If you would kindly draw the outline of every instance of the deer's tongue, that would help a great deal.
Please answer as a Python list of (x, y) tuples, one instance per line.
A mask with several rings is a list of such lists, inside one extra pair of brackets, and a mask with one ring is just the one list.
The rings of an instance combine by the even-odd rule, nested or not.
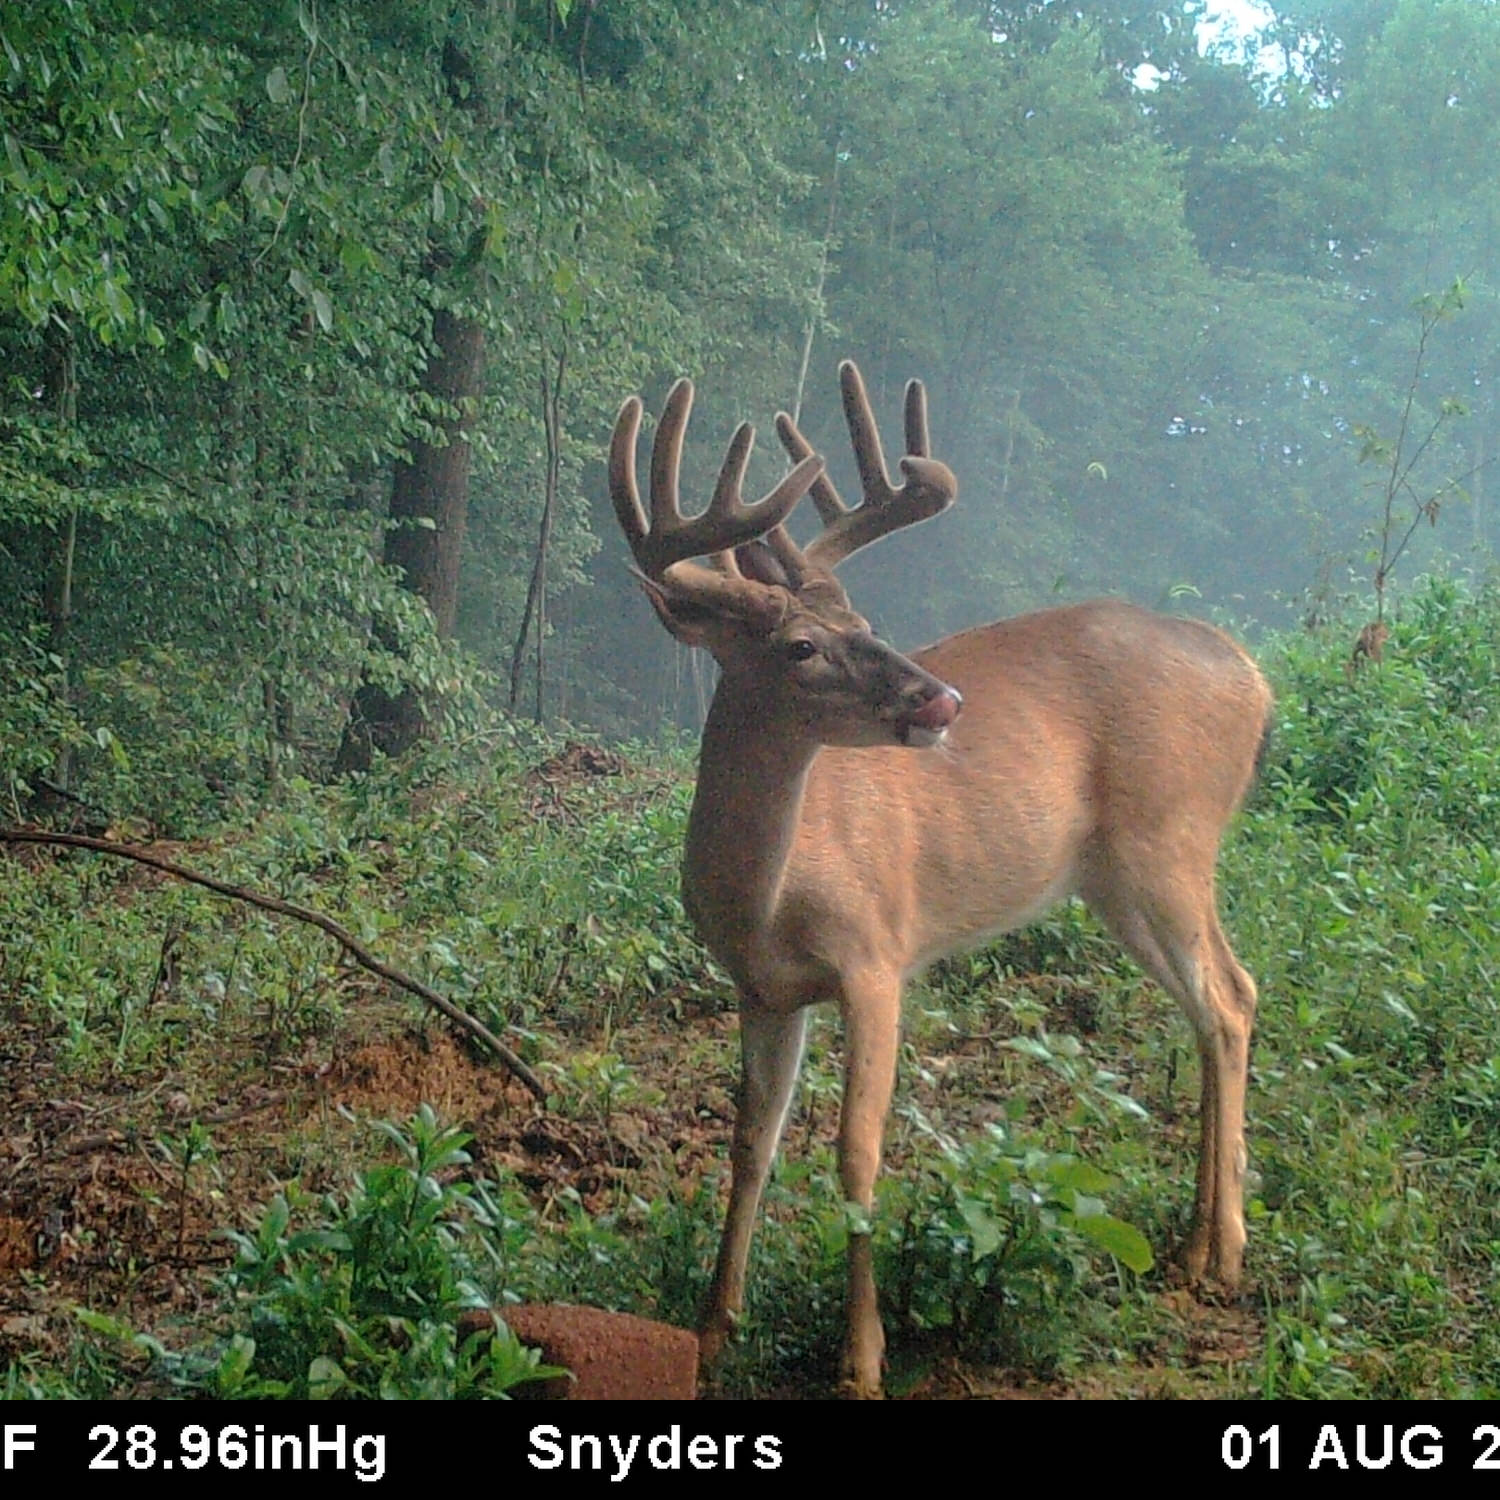
[(961, 708), (961, 700), (955, 693), (946, 690), (935, 695), (912, 714), (909, 721), (913, 726), (936, 733), (949, 728), (957, 718)]

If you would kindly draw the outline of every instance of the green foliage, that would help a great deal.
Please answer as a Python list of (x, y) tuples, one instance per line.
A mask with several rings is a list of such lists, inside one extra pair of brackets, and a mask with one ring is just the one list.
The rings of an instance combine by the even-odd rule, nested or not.
[(427, 1106), (403, 1128), (377, 1122), (400, 1160), (364, 1171), (347, 1193), (313, 1204), (279, 1195), (266, 1206), (254, 1231), (230, 1235), (238, 1254), (223, 1283), (233, 1303), (236, 1330), (206, 1370), (189, 1360), (178, 1379), (222, 1398), (328, 1399), (334, 1397), (441, 1399), (500, 1396), (520, 1384), (559, 1373), (521, 1346), (497, 1315), (488, 1327), (460, 1337), (458, 1314), (492, 1306), (481, 1287), (493, 1274), (481, 1232), (495, 1222), (495, 1206), (485, 1191), (453, 1178), (469, 1161), (464, 1133), (441, 1125)]
[(131, 6), (67, 0), (41, 0), (8, 20), (0, 41), (6, 66), (0, 97), (0, 244), (0, 310), (17, 312), (34, 329), (53, 322), (87, 328), (102, 344), (162, 346), (166, 337), (151, 309), (131, 295), (149, 266), (151, 242), (178, 222), (211, 211), (201, 188), (201, 172), (233, 118), (231, 69), (210, 47), (134, 32), (126, 19)]
[[(1099, 65), (1096, 35), (1065, 26), (1039, 56), (1027, 56), (982, 16), (958, 16), (945, 6), (899, 7), (871, 28), (871, 44), (829, 58), (814, 97), (837, 175), (839, 268), (828, 317), (861, 345), (886, 351), (866, 372), (891, 405), (905, 377), (920, 371), (931, 388), (938, 450), (963, 478), (965, 501), (945, 523), (947, 543), (893, 544), (866, 566), (900, 617), (888, 627), (898, 638), (920, 639), (975, 619), (969, 600), (983, 599), (982, 619), (1046, 558), (1049, 577), (1061, 558), (1082, 587), (1095, 587), (1097, 556), (1118, 556), (1127, 494), (1131, 528), (1151, 527), (1142, 509), (1171, 503), (1164, 484), (1135, 467), (1172, 461), (1162, 434), (1173, 412), (1146, 413), (1108, 393), (1171, 385), (1163, 353), (1176, 365), (1201, 315), (1206, 287), (1192, 254), (1169, 161), (1115, 75)], [(810, 434), (839, 463), (845, 450), (831, 385), (821, 380), (809, 389)], [(1173, 526), (1201, 525), (1209, 500), (1197, 496), (1190, 518), (1174, 511)], [(1151, 340), (1133, 336), (1143, 324), (1158, 331)]]
[[(1279, 689), (1279, 723), (1261, 785), (1228, 847), (1222, 879), (1226, 924), (1262, 992), (1249, 1100), (1249, 1303), (1223, 1310), (1245, 1352), (1220, 1366), (1192, 1355), (1203, 1330), (1168, 1296), (1165, 1262), (1185, 1231), (1197, 1085), (1183, 1025), (1074, 906), (983, 953), (945, 964), (915, 991), (887, 1170), (872, 1219), (897, 1382), (921, 1381), (941, 1359), (1139, 1392), (1175, 1370), (1172, 1393), (1325, 1397), (1491, 1396), (1500, 1386), (1500, 1345), (1483, 1312), (1500, 1271), (1500, 1162), (1493, 1149), (1500, 1066), (1494, 935), (1500, 927), (1499, 593), (1433, 577), (1402, 594), (1383, 662), (1346, 674), (1347, 623), (1282, 638), (1261, 654)], [(218, 848), (218, 871), (317, 904), (512, 1034), (555, 1091), (554, 1109), (618, 1174), (587, 1200), (567, 1185), (536, 1202), (513, 1181), (474, 1181), (459, 1136), (425, 1116), (381, 1135), (397, 1160), (366, 1165), (353, 1187), (315, 1197), (290, 1178), (238, 1247), (213, 1348), (97, 1309), (64, 1356), (18, 1358), (8, 1374), (12, 1394), (96, 1393), (167, 1375), (199, 1392), (497, 1392), (524, 1369), (503, 1337), (457, 1340), (457, 1315), (511, 1298), (583, 1300), (691, 1324), (706, 1283), (722, 1210), (712, 1174), (677, 1180), (670, 1159), (617, 1150), (631, 1120), (657, 1120), (672, 1101), (655, 1067), (664, 1031), (695, 1048), (693, 1077), (731, 1076), (732, 1043), (668, 1018), (721, 1003), (686, 929), (675, 886), (686, 806), (683, 778), (654, 769), (563, 779), (564, 749), (505, 725), (331, 789), (289, 779), (254, 831)], [(293, 1056), (337, 1026), (351, 996), (321, 935), (234, 913), (198, 890), (133, 890), (120, 870), (75, 856), (13, 872), (0, 907), (0, 967), (15, 1011), (56, 1036), (59, 1059), (79, 1081), (185, 1068), (202, 1037), (260, 1060)], [(756, 1246), (745, 1335), (723, 1378), (730, 1394), (784, 1393), (836, 1378), (849, 1221), (826, 1140), (842, 1070), (821, 1025)], [(189, 1125), (158, 1142), (170, 1236), (186, 1202), (217, 1190), (224, 1145)], [(167, 931), (178, 931), (175, 985), (153, 986)]]
[[(661, 0), (603, 14), (598, 6), (280, 5), (250, 23), (242, 7), (47, 0), (5, 27), (0, 63), (0, 344), (0, 675), (25, 689), (0, 732), (0, 780), (16, 806), (67, 763), (98, 819), (145, 816), (173, 833), (201, 828), (291, 775), (318, 774), (337, 746), (351, 692), (366, 680), (442, 703), (489, 686), (469, 662), (510, 658), (533, 571), (543, 496), (552, 492), (544, 631), (547, 713), (627, 732), (694, 717), (704, 684), (663, 637), (619, 649), (630, 582), (600, 488), (601, 441), (622, 393), (691, 370), (704, 399), (685, 457), (686, 490), (706, 494), (730, 425), (793, 399), (837, 467), (845, 450), (828, 373), (834, 353), (860, 356), (883, 403), (915, 372), (931, 385), (938, 446), (960, 473), (966, 501), (943, 524), (853, 565), (860, 602), (897, 638), (927, 637), (1047, 593), (1130, 589), (1152, 602), (1186, 579), (1210, 606), (1263, 616), (1362, 547), (1369, 509), (1351, 499), (1347, 447), (1357, 425), (1391, 438), (1412, 383), (1402, 312), (1423, 287), (1466, 279), (1467, 313), (1437, 343), (1415, 400), (1416, 431), (1441, 413), (1430, 392), (1456, 393), (1476, 418), (1443, 433), (1445, 475), (1475, 475), (1471, 526), (1415, 534), (1413, 568), (1490, 539), (1484, 481), (1496, 338), (1486, 86), (1500, 53), (1494, 8), (1467, 1), (1283, 5), (1270, 28), (1290, 67), (1272, 78), (1226, 55), (1197, 56), (1190, 9), (1122, 0), (1071, 6), (846, 3), (819, 9)], [(375, 561), (395, 464), (458, 414), (422, 381), (440, 308), (484, 328), (486, 371), (475, 427), (457, 625), (468, 658), (440, 644), (424, 609)], [(151, 734), (143, 675), (174, 705), (168, 733)], [(195, 750), (214, 786), (193, 784)]]
[(1270, 1322), (1258, 1379), (1267, 1395), (1473, 1395), (1496, 1389), (1495, 1348), (1486, 1327), (1465, 1309), (1500, 1269), (1494, 1214), (1481, 1195), (1497, 1168), (1483, 1122), (1491, 1118), (1498, 1032), (1492, 978), (1500, 895), (1495, 798), (1500, 718), (1493, 665), (1500, 599), (1439, 578), (1420, 583), (1402, 600), (1382, 663), (1350, 676), (1342, 668), (1339, 636), (1286, 641), (1277, 674), (1282, 711), (1271, 761), (1231, 870), (1232, 927), (1263, 994), (1255, 1073), (1258, 1190), (1250, 1195), (1251, 1240), (1262, 1244)]
[[(441, 746), (342, 787), (324, 788), (290, 777), (252, 835), (226, 850), (214, 874), (322, 908), (372, 942), (387, 933), (415, 970), (496, 1026), (544, 1030), (627, 1024), (657, 995), (705, 996), (702, 950), (691, 937), (677, 894), (688, 788), (677, 778), (654, 777), (635, 787), (631, 806), (616, 803), (612, 777), (571, 787), (552, 817), (537, 817), (521, 798), (533, 761), (561, 748), (544, 740), (518, 742), (512, 725), (477, 729), (462, 759)], [(333, 950), (315, 929), (225, 907), (206, 892), (172, 884), (151, 911), (129, 906), (99, 923), (97, 905), (123, 878), (115, 861), (48, 863), (35, 877), (10, 889), (0, 918), (19, 946), (8, 983), (65, 1030), (68, 1056), (81, 1066), (108, 1056), (127, 1072), (188, 1048), (202, 1022), (254, 1026), (246, 1011), (252, 1000), (269, 1008), (276, 1051), (327, 1031), (342, 1007)], [(165, 930), (192, 931), (188, 979), (142, 1030)]]
[(1106, 1210), (1102, 1196), (1115, 1186), (1109, 1175), (1068, 1153), (1048, 1151), (1026, 1133), (995, 1127), (965, 1144), (938, 1135), (939, 1154), (914, 1185), (904, 1184), (881, 1201), (881, 1219), (896, 1218), (900, 1229), (876, 1238), (888, 1264), (883, 1281), (890, 1305), (916, 1329), (945, 1329), (955, 1352), (978, 1363), (994, 1363), (1043, 1375), (1053, 1374), (1067, 1353), (1075, 1357), (1079, 1321), (1095, 1255), (1110, 1257), (1118, 1268), (1140, 1274), (1152, 1268), (1152, 1252), (1138, 1229)]
[(1292, 639), (1283, 658), (1284, 693), (1299, 709), (1281, 725), (1267, 777), (1283, 807), (1361, 837), (1367, 835), (1401, 854), (1436, 826), (1449, 838), (1493, 843), (1500, 838), (1500, 767), (1492, 687), (1497, 667), (1494, 625), (1500, 601), (1492, 584), (1475, 596), (1462, 583), (1428, 578), (1402, 603), (1381, 666), (1351, 673), (1328, 648), (1327, 637)]
[(50, 770), (58, 744), (78, 744), (84, 739), (83, 730), (64, 698), (65, 668), (62, 660), (46, 648), (44, 629), (36, 625), (10, 632), (0, 624), (0, 656), (10, 688), (0, 709), (0, 766), (3, 770), (0, 799), (8, 817), (16, 811), (18, 791)]

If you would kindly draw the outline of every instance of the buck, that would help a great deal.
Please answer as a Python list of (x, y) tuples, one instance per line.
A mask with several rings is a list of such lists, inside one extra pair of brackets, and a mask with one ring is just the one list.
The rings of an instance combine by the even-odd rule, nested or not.
[[(652, 446), (648, 517), (636, 487), (636, 447), (643, 405), (627, 399), (614, 428), (609, 467), (612, 500), (651, 605), (676, 639), (711, 651), (722, 673), (706, 722), (686, 844), (682, 889), (688, 915), (739, 988), (743, 1058), (726, 1226), (701, 1326), (701, 1359), (710, 1368), (741, 1313), (753, 1224), (791, 1102), (810, 1004), (837, 1002), (845, 1033), (845, 1081), (838, 1138), (839, 1178), (847, 1201), (870, 1211), (895, 1076), (903, 982), (930, 961), (1032, 921), (1058, 901), (1076, 894), (1188, 1015), (1202, 1059), (1201, 1128), (1194, 1219), (1183, 1257), (1190, 1277), (1235, 1286), (1243, 1257), (1244, 1096), (1256, 987), (1225, 941), (1216, 913), (1215, 868), (1222, 833), (1250, 786), (1271, 713), (1270, 691), (1248, 655), (1217, 628), (1107, 600), (1053, 609), (967, 630), (907, 657), (875, 638), (832, 572), (858, 548), (945, 511), (958, 492), (952, 471), (931, 456), (924, 387), (907, 385), (902, 483), (893, 485), (859, 371), (841, 365), (843, 401), (863, 496), (846, 507), (793, 420), (781, 413), (776, 426), (795, 466), (760, 502), (745, 504), (741, 489), (754, 434), (747, 423), (735, 433), (706, 511), (684, 518), (677, 475), (694, 390), (682, 379), (670, 391)], [(868, 1233), (850, 1234), (845, 1379), (850, 1395), (879, 1396), (884, 1344)], [(803, 550), (782, 524), (809, 491), (824, 530)]]

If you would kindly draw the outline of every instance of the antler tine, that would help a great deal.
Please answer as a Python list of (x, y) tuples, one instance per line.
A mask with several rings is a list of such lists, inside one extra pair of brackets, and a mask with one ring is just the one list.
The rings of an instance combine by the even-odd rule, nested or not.
[(631, 396), (622, 403), (614, 429), (610, 449), (608, 470), (610, 494), (619, 523), (638, 562), (645, 566), (641, 552), (650, 531), (638, 494), (635, 467), (637, 438), (642, 415), (642, 404), (638, 396)]
[[(825, 527), (833, 525), (839, 518), (849, 513), (849, 507), (845, 504), (825, 471), (811, 486), (809, 494)], [(775, 419), (777, 432), (789, 456), (796, 462), (814, 451), (791, 417), (786, 412), (778, 412)]]
[(751, 424), (742, 422), (733, 435), (719, 474), (709, 505), (702, 519), (710, 519), (720, 526), (733, 526), (751, 512), (743, 503), (742, 487), (750, 453), (754, 445), (755, 431)]
[[(719, 547), (727, 551), (764, 535), (780, 527), (805, 494), (818, 483), (825, 471), (825, 461), (821, 455), (809, 452), (759, 501), (747, 506), (740, 496), (740, 484), (754, 437), (754, 428), (743, 423), (734, 439), (709, 510), (701, 520), (715, 519), (720, 527)], [(732, 467), (737, 465), (731, 483), (726, 481)], [(742, 436), (743, 452), (735, 456)]]
[(925, 385), (918, 379), (910, 379), (906, 387), (905, 398), (905, 426), (907, 455), (925, 458), (930, 455), (930, 440)]
[(732, 549), (777, 528), (823, 471), (824, 459), (810, 451), (761, 501), (747, 505), (742, 498), (742, 485), (754, 439), (754, 428), (744, 422), (733, 436), (707, 509), (692, 519), (683, 516), (679, 496), (679, 472), (686, 425), (693, 401), (693, 383), (683, 378), (672, 386), (651, 448), (649, 520), (639, 498), (635, 473), (636, 449), (642, 407), (634, 396), (621, 407), (610, 450), (610, 486), (617, 517), (642, 571), (649, 578), (660, 580), (667, 570), (694, 557), (715, 555), (725, 573), (736, 574)]
[(685, 433), (694, 398), (694, 386), (685, 376), (673, 384), (659, 420), (651, 451), (650, 476), (651, 544), (655, 547), (681, 531), (685, 523), (680, 508), (678, 480)]
[(864, 500), (859, 509), (871, 504), (881, 507), (888, 505), (895, 494), (887, 469), (880, 436), (863, 380), (857, 367), (851, 360), (840, 362), (839, 372), (843, 404)]
[[(877, 427), (862, 377), (851, 360), (839, 365), (843, 402), (863, 494), (861, 505), (852, 509), (844, 504), (830, 482), (823, 478), (811, 488), (825, 530), (805, 550), (807, 562), (831, 569), (855, 551), (896, 530), (928, 520), (952, 504), (957, 495), (957, 481), (947, 466), (931, 458), (925, 392), (920, 381), (908, 382), (905, 401), (906, 455), (899, 462), (905, 480), (899, 488), (891, 483)], [(783, 444), (794, 458), (811, 449), (790, 418), (781, 413), (776, 421)]]

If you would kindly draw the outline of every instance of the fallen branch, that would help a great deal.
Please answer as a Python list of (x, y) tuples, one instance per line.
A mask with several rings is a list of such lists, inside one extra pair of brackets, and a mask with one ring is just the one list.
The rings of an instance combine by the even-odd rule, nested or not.
[(62, 1154), (69, 1156), (90, 1153), (97, 1150), (112, 1149), (130, 1144), (130, 1138), (123, 1132), (110, 1130), (91, 1134), (69, 1144), (63, 1148)]
[(360, 966), (426, 1001), (481, 1042), (546, 1106), (546, 1088), (534, 1072), (483, 1024), (429, 986), (380, 960), (338, 923), (320, 912), (224, 882), (172, 863), (134, 847), (90, 836), (0, 827), (0, 843), (21, 843), (71, 846), (129, 859), (181, 880), (207, 888), (219, 895), (315, 926), (335, 940)]
[(252, 1103), (229, 1107), (194, 1118), (203, 1126), (214, 1127), (236, 1123), (260, 1111), (280, 1105), (290, 1097), (291, 1091), (286, 1089), (273, 1091)]

